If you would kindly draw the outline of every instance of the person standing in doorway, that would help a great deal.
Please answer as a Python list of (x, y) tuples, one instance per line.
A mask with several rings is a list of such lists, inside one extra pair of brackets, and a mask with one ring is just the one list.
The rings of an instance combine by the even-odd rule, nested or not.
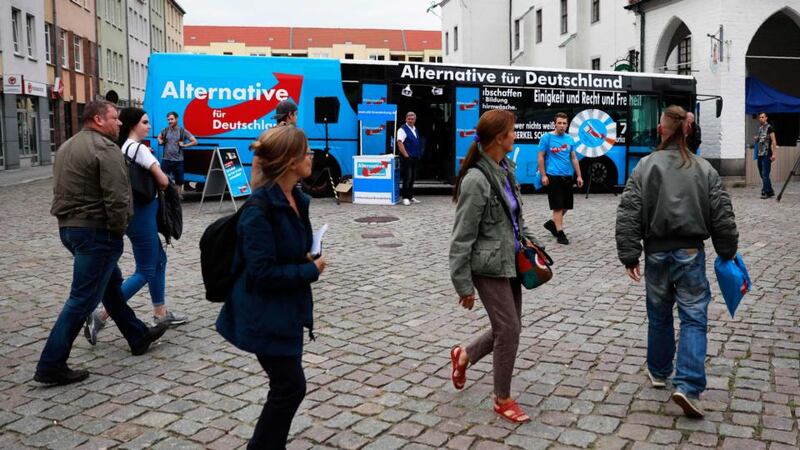
[(53, 196), (51, 214), (57, 217), (61, 242), (73, 256), (72, 283), (69, 295), (49, 335), (37, 365), (34, 380), (46, 384), (64, 385), (81, 381), (90, 376), (86, 370), (72, 370), (67, 364), (73, 343), (87, 318), (101, 301), (128, 343), (133, 355), (142, 355), (168, 329), (164, 323), (149, 328), (140, 320), (122, 298), (122, 275), (117, 263), (123, 252), (123, 236), (133, 212), (131, 208), (131, 190), (126, 163), (120, 150), (114, 142), (119, 133), (118, 109), (108, 101), (92, 101), (87, 103), (82, 117), (83, 129), (60, 147), (53, 168)]
[(555, 115), (555, 131), (542, 136), (539, 146), (538, 163), (542, 185), (547, 187), (549, 206), (552, 212), (552, 219), (545, 222), (544, 227), (556, 238), (559, 244), (569, 245), (569, 241), (564, 231), (564, 217), (569, 210), (573, 209), (574, 200), (572, 191), (575, 174), (578, 188), (584, 186), (580, 168), (575, 150), (576, 146), (573, 138), (567, 134), (568, 118), (565, 113), (560, 112)]
[(687, 112), (686, 124), (686, 136), (687, 146), (692, 153), (698, 154), (698, 150), (702, 142), (701, 135), (701, 129), (699, 125), (696, 121), (695, 115), (691, 112)]
[[(638, 163), (626, 184), (617, 212), (615, 232), (618, 256), (632, 281), (641, 282), (640, 259), (643, 249), (645, 257), (645, 285), (648, 328), (647, 347), (647, 375), (653, 388), (664, 388), (674, 369), (672, 400), (679, 405), (688, 417), (701, 419), (704, 415), (699, 396), (706, 388), (705, 360), (707, 351), (708, 309), (711, 293), (706, 273), (705, 240), (711, 237), (715, 251), (723, 259), (734, 259), (738, 245), (738, 233), (730, 197), (723, 188), (719, 174), (706, 160), (688, 151), (684, 138), (686, 114), (680, 106), (672, 105), (662, 113), (658, 130), (662, 141), (658, 148)], [(676, 343), (672, 309), (677, 305), (680, 322), (677, 356), (675, 366)]]
[(760, 112), (757, 116), (760, 125), (757, 134), (754, 139), (757, 152), (757, 163), (762, 182), (761, 198), (765, 199), (775, 196), (770, 177), (772, 163), (776, 158), (775, 152), (777, 148), (776, 139), (773, 126), (768, 121), (768, 117), (766, 112)]
[(416, 116), (414, 112), (409, 111), (406, 115), (406, 123), (397, 130), (397, 146), (401, 156), (401, 168), (402, 184), (401, 195), (404, 205), (408, 206), (414, 203), (421, 203), (414, 196), (414, 183), (416, 176), (417, 166), (422, 153), (419, 135), (415, 126)]
[(158, 136), (158, 140), (159, 144), (164, 146), (164, 149), (161, 168), (165, 174), (172, 177), (181, 194), (183, 193), (184, 177), (184, 153), (183, 149), (196, 145), (197, 141), (193, 135), (182, 127), (178, 126), (178, 115), (175, 111), (167, 113), (168, 126), (162, 130)]

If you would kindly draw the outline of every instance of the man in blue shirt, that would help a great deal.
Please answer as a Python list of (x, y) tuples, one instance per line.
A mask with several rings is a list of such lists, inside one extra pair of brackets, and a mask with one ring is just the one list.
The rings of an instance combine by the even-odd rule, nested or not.
[(572, 137), (565, 133), (568, 125), (568, 116), (564, 113), (560, 112), (555, 115), (555, 131), (542, 136), (539, 146), (538, 163), (542, 184), (547, 187), (549, 205), (554, 217), (545, 223), (544, 227), (553, 234), (559, 244), (568, 245), (569, 241), (563, 229), (563, 220), (567, 211), (573, 209), (573, 177), (577, 173), (577, 185), (580, 189), (583, 185), (580, 168), (575, 151), (575, 142)]

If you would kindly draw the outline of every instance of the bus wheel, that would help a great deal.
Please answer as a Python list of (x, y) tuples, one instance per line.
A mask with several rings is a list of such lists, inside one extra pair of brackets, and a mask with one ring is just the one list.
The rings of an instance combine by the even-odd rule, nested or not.
[(341, 177), (341, 171), (334, 157), (330, 155), (326, 157), (324, 153), (320, 151), (315, 151), (312, 175), (302, 181), (303, 190), (308, 194), (316, 198), (333, 196), (333, 188), (331, 184), (331, 179), (336, 185)]
[(604, 156), (596, 158), (583, 158), (580, 163), (582, 173), (584, 180), (584, 188), (588, 189), (589, 180), (591, 179), (592, 189), (595, 192), (602, 190), (612, 190), (617, 181), (617, 171), (612, 160)]

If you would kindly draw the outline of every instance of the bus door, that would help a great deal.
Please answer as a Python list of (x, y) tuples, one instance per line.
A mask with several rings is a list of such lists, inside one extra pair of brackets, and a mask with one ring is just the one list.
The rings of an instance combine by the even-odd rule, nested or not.
[(654, 94), (630, 93), (629, 98), (629, 117), (627, 129), (628, 151), (626, 161), (626, 179), (628, 178), (640, 159), (649, 154), (660, 143), (657, 129), (660, 119), (659, 96)]
[(416, 115), (416, 126), (421, 145), (424, 151), (417, 168), (417, 179), (444, 182), (449, 182), (452, 178), (453, 142), (449, 132), (453, 127), (452, 102), (453, 98), (452, 87), (440, 85), (393, 84), (392, 88), (391, 97), (392, 102), (397, 105), (397, 128), (404, 124), (407, 112), (413, 111)]

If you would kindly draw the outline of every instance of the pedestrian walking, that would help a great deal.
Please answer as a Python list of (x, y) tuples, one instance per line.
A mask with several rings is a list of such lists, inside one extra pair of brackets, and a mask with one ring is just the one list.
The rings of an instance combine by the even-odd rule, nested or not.
[(738, 234), (730, 198), (722, 186), (719, 174), (707, 161), (690, 152), (684, 136), (686, 113), (680, 106), (669, 106), (662, 115), (658, 129), (662, 141), (656, 151), (640, 160), (628, 180), (617, 210), (616, 237), (618, 255), (630, 278), (637, 282), (641, 280), (639, 261), (643, 248), (645, 255), (645, 282), (648, 325), (647, 360), (648, 376), (653, 387), (663, 389), (672, 373), (676, 347), (673, 324), (673, 308), (676, 304), (680, 321), (680, 334), (673, 380), (674, 391), (671, 397), (689, 417), (701, 418), (704, 414), (699, 397), (706, 387), (705, 361), (707, 346), (708, 303), (712, 299), (706, 273), (704, 241), (710, 237), (718, 256), (727, 259), (735, 258), (738, 242)]
[(49, 335), (36, 368), (34, 380), (46, 384), (67, 384), (85, 380), (90, 374), (85, 370), (74, 370), (68, 367), (67, 362), (72, 346), (84, 322), (101, 301), (127, 341), (133, 355), (141, 355), (168, 329), (164, 323), (148, 328), (123, 301), (121, 290), (122, 276), (117, 263), (123, 251), (123, 236), (131, 215), (131, 190), (125, 161), (121, 152), (114, 142), (119, 132), (118, 110), (114, 105), (105, 101), (92, 101), (86, 104), (82, 119), (83, 129), (59, 147), (53, 170), (54, 176), (53, 200), (50, 212), (58, 219), (61, 242), (73, 256), (73, 277), (70, 293)]
[(538, 151), (538, 165), (541, 176), (542, 185), (547, 187), (547, 191), (549, 206), (552, 212), (552, 219), (545, 222), (543, 226), (556, 238), (559, 244), (568, 245), (569, 241), (564, 230), (564, 216), (574, 207), (573, 188), (573, 183), (577, 183), (578, 188), (583, 187), (583, 181), (575, 150), (576, 146), (573, 138), (566, 132), (568, 124), (568, 117), (564, 112), (559, 112), (554, 116), (555, 130), (542, 136)]
[(325, 256), (311, 259), (312, 231), (309, 215), (310, 198), (297, 187), (298, 180), (310, 176), (312, 169), (312, 155), (304, 131), (292, 126), (273, 127), (261, 135), (251, 146), (259, 158), (265, 183), (252, 193), (265, 207), (245, 206), (238, 220), (237, 230), (238, 234), (234, 265), (241, 272), (228, 299), (222, 308), (216, 323), (218, 332), (237, 348), (254, 354), (269, 378), (269, 394), (249, 444), (249, 449), (281, 449), (285, 447), (289, 430), (295, 413), (305, 395), (306, 383), (301, 359), (303, 351), (303, 329), (307, 328), (313, 341), (313, 304), (311, 287), (326, 267)]
[[(273, 117), (277, 121), (276, 126), (283, 126), (288, 125), (297, 126), (298, 116), (299, 112), (296, 104), (291, 100), (287, 99), (279, 102), (275, 109), (275, 114)], [(263, 185), (265, 182), (261, 172), (261, 164), (258, 155), (254, 154), (252, 160), (250, 182), (252, 191)]]
[[(136, 267), (134, 274), (127, 278), (122, 285), (122, 297), (126, 302), (147, 284), (153, 307), (153, 318), (155, 323), (165, 323), (170, 326), (182, 324), (187, 321), (187, 317), (167, 309), (165, 303), (165, 278), (167, 258), (160, 239), (156, 223), (156, 218), (159, 207), (159, 201), (157, 196), (146, 202), (133, 201), (134, 214), (125, 232), (131, 241)], [(121, 110), (119, 117), (121, 124), (119, 136), (117, 143), (132, 164), (137, 164), (149, 172), (160, 190), (166, 189), (169, 184), (169, 180), (160, 167), (159, 163), (148, 147), (140, 142), (149, 135), (151, 127), (147, 113), (140, 108), (131, 107)], [(98, 332), (104, 327), (109, 316), (105, 309), (101, 308), (90, 315), (84, 327), (84, 334), (91, 345), (96, 345)]]
[[(515, 423), (528, 422), (530, 418), (511, 396), (511, 382), (521, 331), (521, 284), (517, 277), (515, 255), (522, 245), (530, 246), (533, 239), (523, 220), (520, 189), (515, 177), (515, 165), (505, 155), (512, 150), (515, 137), (515, 114), (502, 110), (489, 110), (480, 117), (475, 140), (461, 166), (453, 198), (456, 203), (455, 222), (451, 237), (449, 259), (451, 279), (463, 307), (471, 310), (474, 306), (476, 289), (489, 317), (491, 328), (465, 347), (458, 344), (451, 349), (452, 379), (455, 388), (460, 390), (465, 386), (468, 366), (476, 363), (488, 354), (493, 353), (494, 397), (494, 411), (505, 419)], [(495, 192), (504, 192), (501, 199)], [(521, 234), (524, 244), (517, 239)]]
[(183, 194), (185, 169), (184, 160), (184, 149), (192, 146), (197, 145), (197, 140), (191, 133), (178, 125), (178, 113), (173, 111), (167, 114), (168, 126), (161, 131), (157, 138), (159, 144), (164, 146), (162, 162), (162, 169), (167, 175), (172, 177), (181, 195)]

